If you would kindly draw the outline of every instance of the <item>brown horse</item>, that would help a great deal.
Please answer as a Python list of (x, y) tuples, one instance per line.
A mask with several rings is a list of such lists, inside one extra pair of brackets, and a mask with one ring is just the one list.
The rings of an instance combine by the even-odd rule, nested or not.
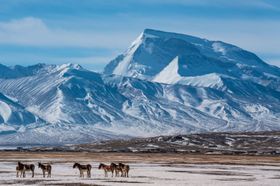
[(120, 164), (118, 165), (122, 170), (122, 172), (121, 176), (124, 177), (128, 177), (129, 175), (128, 174), (130, 169), (129, 165), (126, 165), (122, 163), (118, 163)]
[(112, 174), (112, 178), (113, 176), (113, 174), (114, 170), (112, 166), (106, 165), (102, 163), (101, 162), (98, 168), (99, 169), (103, 169), (104, 171), (105, 177), (108, 177), (108, 172), (111, 172)]
[(51, 165), (47, 163), (43, 164), (39, 162), (38, 165), (38, 167), (42, 169), (44, 179), (45, 177), (45, 173), (49, 174), (47, 176), (47, 177), (51, 177), (51, 173), (52, 167)]
[(34, 175), (35, 165), (33, 164), (24, 164), (20, 162), (18, 162), (18, 165), (16, 169), (17, 171), (17, 175), (18, 177), (18, 172), (21, 172), (21, 176), (22, 174), (25, 179), (26, 175), (25, 172), (27, 171), (31, 171), (32, 173), (32, 177), (34, 177)]
[(16, 177), (22, 177), (23, 173), (23, 170), (20, 170), (19, 166), (16, 166)]
[(80, 172), (80, 177), (84, 177), (84, 172), (87, 172), (87, 177), (90, 178), (91, 176), (91, 170), (92, 166), (90, 164), (84, 165), (82, 165), (78, 163), (74, 163), (73, 168), (78, 168)]
[(114, 173), (115, 171), (115, 177), (119, 177), (120, 176), (119, 172), (120, 173), (122, 174), (122, 170), (120, 166), (114, 163), (111, 163), (111, 168), (112, 166)]

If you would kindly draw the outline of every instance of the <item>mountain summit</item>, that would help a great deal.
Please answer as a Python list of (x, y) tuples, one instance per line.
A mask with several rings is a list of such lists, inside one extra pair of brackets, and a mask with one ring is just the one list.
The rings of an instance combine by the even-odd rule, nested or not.
[(279, 68), (267, 64), (254, 54), (248, 51), (242, 49), (236, 46), (219, 41), (212, 41), (200, 38), (182, 34), (166, 32), (149, 29), (145, 29), (143, 33), (139, 36), (125, 52), (114, 59), (105, 67), (104, 72), (106, 74), (113, 74), (137, 78), (164, 83), (175, 83), (192, 84), (194, 78), (202, 80), (210, 74), (214, 76), (229, 76), (234, 78), (243, 79), (248, 78), (260, 80), (259, 78), (262, 78), (266, 80), (273, 76), (279, 77), (280, 72)]

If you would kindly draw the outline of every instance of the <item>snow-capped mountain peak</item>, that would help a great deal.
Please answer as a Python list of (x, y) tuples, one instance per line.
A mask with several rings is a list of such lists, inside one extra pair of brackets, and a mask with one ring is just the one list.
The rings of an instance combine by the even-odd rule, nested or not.
[[(145, 29), (133, 43), (131, 47), (125, 52), (113, 60), (105, 67), (104, 72), (106, 74), (114, 74), (131, 77), (143, 79), (156, 82), (172, 84), (173, 83), (181, 83), (185, 84), (185, 81), (179, 81), (179, 79), (195, 78), (202, 82), (203, 79), (199, 80), (200, 77), (204, 78), (208, 74), (217, 74), (238, 79), (242, 79), (250, 77), (251, 80), (259, 84), (263, 84), (263, 79), (271, 83), (270, 79), (272, 78), (267, 76), (267, 74), (279, 77), (280, 72), (278, 68), (267, 64), (254, 54), (248, 51), (242, 49), (236, 46), (219, 41), (212, 41), (192, 36), (182, 34), (166, 32), (149, 29)], [(187, 85), (196, 85), (191, 83)], [(215, 84), (216, 82), (211, 83)]]
[(11, 67), (0, 65), (0, 144), (23, 143), (83, 143), (95, 140), (132, 136), (148, 137), (147, 136), (189, 133), (195, 132), (280, 130), (280, 72), (279, 68), (268, 65), (255, 55), (238, 47), (219, 41), (212, 41), (182, 34), (172, 33), (146, 29), (126, 51), (108, 64), (105, 69), (105, 74), (95, 73), (75, 64), (47, 65), (42, 64), (26, 67), (19, 66)]

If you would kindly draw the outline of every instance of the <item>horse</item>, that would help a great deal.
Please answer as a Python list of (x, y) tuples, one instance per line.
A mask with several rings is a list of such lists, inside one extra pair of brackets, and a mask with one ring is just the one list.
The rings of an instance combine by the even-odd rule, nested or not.
[(112, 178), (113, 176), (113, 174), (114, 170), (112, 166), (106, 165), (102, 163), (101, 162), (98, 168), (99, 169), (103, 169), (104, 171), (105, 177), (108, 177), (108, 172), (111, 172), (112, 174)]
[(118, 167), (120, 166), (114, 163), (110, 163), (112, 164), (110, 165), (113, 169), (113, 170), (115, 173), (115, 177), (119, 177), (119, 176), (120, 171), (122, 175), (122, 171), (121, 167)]
[(44, 179), (45, 177), (45, 173), (49, 174), (47, 176), (47, 177), (51, 177), (51, 173), (52, 167), (51, 165), (47, 163), (43, 164), (39, 162), (38, 165), (38, 167), (42, 169)]
[(84, 165), (82, 165), (78, 163), (74, 163), (73, 168), (74, 170), (74, 168), (78, 168), (80, 172), (80, 177), (84, 177), (84, 172), (87, 172), (87, 177), (90, 178), (91, 176), (91, 170), (92, 166), (90, 164)]
[[(20, 166), (16, 166), (16, 177), (22, 177), (23, 173), (23, 168), (21, 171), (19, 167)], [(20, 174), (19, 175), (19, 173), (20, 173)]]
[[(26, 175), (25, 172), (27, 171), (31, 171), (32, 173), (32, 179), (34, 176), (35, 165), (33, 164), (24, 164), (20, 162), (18, 162), (18, 165), (16, 169), (17, 169), (17, 173), (20, 172), (21, 172), (21, 176), (22, 174), (25, 179)], [(18, 174), (17, 175), (18, 177)]]
[(121, 176), (124, 177), (128, 177), (128, 174), (130, 169), (129, 165), (126, 165), (122, 163), (118, 163), (120, 164), (118, 166), (122, 169), (122, 173)]

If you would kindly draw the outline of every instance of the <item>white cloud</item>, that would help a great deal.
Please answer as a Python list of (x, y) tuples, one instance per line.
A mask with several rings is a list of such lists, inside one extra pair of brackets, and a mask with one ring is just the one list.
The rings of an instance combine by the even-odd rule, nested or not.
[(128, 33), (120, 33), (120, 32), (108, 34), (100, 32), (90, 31), (72, 31), (64, 29), (54, 29), (49, 27), (40, 19), (32, 17), (28, 17), (23, 19), (13, 20), (6, 22), (0, 22), (0, 44), (12, 44), (28, 46), (45, 46), (68, 47), (89, 47), (112, 48), (122, 48), (126, 45), (125, 41), (130, 34)]
[(9, 32), (13, 32), (16, 33), (20, 31), (20, 32), (24, 31), (24, 32), (32, 30), (35, 31), (45, 32), (48, 30), (45, 24), (39, 19), (31, 17), (27, 17), (22, 19), (16, 20), (12, 20), (8, 22), (1, 22), (0, 25), (0, 29), (3, 31)]

